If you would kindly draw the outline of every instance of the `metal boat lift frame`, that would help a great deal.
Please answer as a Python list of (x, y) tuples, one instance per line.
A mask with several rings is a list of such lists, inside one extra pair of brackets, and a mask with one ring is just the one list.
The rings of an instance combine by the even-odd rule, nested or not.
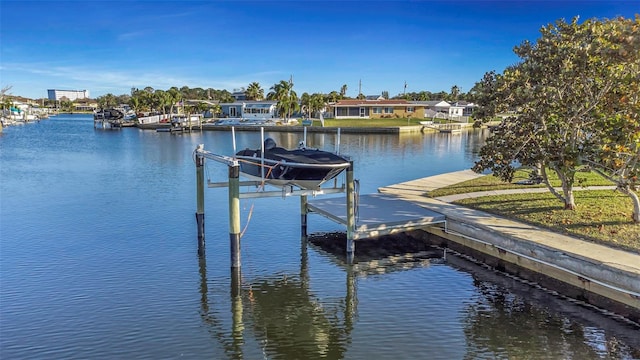
[[(267, 184), (262, 173), (262, 181), (240, 181), (240, 163), (237, 158), (223, 155), (215, 154), (204, 149), (204, 144), (199, 144), (194, 151), (194, 159), (196, 167), (196, 187), (197, 207), (195, 215), (197, 224), (198, 254), (203, 256), (205, 248), (204, 201), (205, 174), (204, 167), (206, 158), (227, 165), (228, 169), (228, 182), (207, 182), (207, 187), (214, 188), (228, 187), (229, 198), (229, 225), (231, 268), (241, 268), (240, 253), (240, 236), (241, 232), (240, 215), (240, 198), (279, 197), (300, 196), (301, 226), (301, 236), (307, 236), (307, 216), (310, 211), (308, 201), (308, 195), (313, 196), (336, 193), (346, 193), (347, 215), (347, 257), (352, 259), (355, 248), (354, 240), (355, 226), (355, 212), (356, 197), (353, 170), (353, 161), (350, 161), (350, 165), (346, 170), (346, 183), (339, 187), (335, 182), (333, 187), (329, 187), (314, 189), (303, 189), (295, 190), (292, 185), (283, 186), (280, 191), (240, 192), (240, 185), (254, 185), (258, 186)], [(235, 130), (232, 126), (234, 155), (236, 149)], [(336, 145), (336, 149), (339, 149), (340, 133), (338, 128)], [(264, 128), (261, 128), (262, 145), (264, 148)], [(306, 143), (306, 127), (304, 133), (304, 143)]]
[[(355, 241), (363, 239), (413, 230), (435, 225), (448, 226), (444, 215), (391, 195), (373, 194), (360, 196), (358, 182), (354, 179), (353, 160), (346, 170), (346, 182), (338, 188), (337, 181), (332, 188), (304, 189), (296, 190), (290, 185), (281, 186), (280, 191), (261, 191), (240, 193), (239, 185), (265, 185), (264, 174), (261, 181), (239, 181), (240, 160), (234, 157), (219, 155), (204, 150), (204, 145), (199, 145), (194, 152), (196, 165), (197, 187), (197, 210), (196, 215), (198, 230), (198, 254), (204, 254), (204, 158), (210, 159), (227, 165), (229, 177), (228, 182), (208, 183), (208, 187), (229, 187), (229, 227), (232, 268), (240, 268), (240, 207), (239, 203), (241, 198), (279, 197), (300, 196), (301, 234), (305, 238), (307, 234), (307, 217), (310, 212), (320, 214), (333, 221), (346, 226), (346, 256), (349, 263), (354, 261)], [(308, 201), (308, 195), (313, 196), (346, 192), (345, 203), (339, 198), (319, 199)], [(264, 133), (262, 128), (262, 142), (264, 145)], [(233, 129), (235, 150), (235, 133)], [(339, 132), (336, 147), (339, 143)]]

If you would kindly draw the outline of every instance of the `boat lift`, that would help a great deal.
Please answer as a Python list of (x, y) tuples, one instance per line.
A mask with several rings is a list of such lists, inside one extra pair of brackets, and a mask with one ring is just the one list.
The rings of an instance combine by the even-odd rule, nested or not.
[[(346, 193), (347, 212), (346, 216), (347, 234), (347, 257), (352, 259), (355, 248), (354, 237), (357, 197), (356, 188), (357, 180), (354, 180), (353, 171), (353, 162), (350, 160), (350, 165), (346, 170), (346, 183), (339, 186), (336, 177), (332, 187), (322, 187), (315, 189), (296, 189), (291, 185), (282, 186), (280, 191), (264, 191), (266, 185), (275, 186), (269, 183), (265, 176), (263, 169), (261, 181), (240, 181), (240, 160), (235, 157), (216, 154), (204, 149), (204, 144), (199, 144), (194, 151), (194, 160), (196, 165), (197, 205), (196, 213), (198, 244), (198, 254), (203, 255), (205, 250), (204, 209), (204, 190), (205, 186), (204, 171), (205, 158), (227, 165), (228, 169), (228, 181), (222, 182), (213, 182), (207, 181), (207, 187), (214, 188), (228, 187), (229, 191), (229, 225), (231, 260), (231, 268), (241, 268), (240, 255), (240, 237), (241, 233), (240, 214), (240, 198), (280, 197), (300, 196), (301, 226), (301, 233), (303, 237), (307, 235), (307, 216), (310, 211), (308, 200), (308, 196), (315, 197), (319, 195), (338, 193)], [(251, 185), (263, 190), (240, 193), (240, 185)], [(262, 157), (261, 162), (264, 170), (264, 128), (261, 128)], [(338, 128), (335, 153), (339, 153), (340, 131)], [(232, 127), (233, 145), (234, 155), (236, 152), (235, 127)], [(304, 133), (304, 139), (302, 145), (306, 144), (306, 127)], [(297, 164), (304, 167), (306, 164)]]
[[(332, 187), (312, 189), (294, 189), (292, 185), (279, 186), (269, 183), (262, 172), (261, 181), (239, 181), (241, 159), (228, 156), (214, 154), (205, 150), (201, 143), (194, 152), (197, 180), (197, 210), (196, 215), (198, 230), (198, 253), (202, 255), (204, 251), (204, 159), (210, 159), (227, 165), (229, 170), (229, 178), (228, 182), (208, 183), (208, 187), (229, 187), (229, 231), (231, 243), (231, 260), (232, 268), (240, 268), (240, 198), (279, 197), (300, 196), (301, 230), (302, 238), (307, 236), (307, 215), (311, 212), (322, 215), (333, 221), (346, 226), (346, 256), (349, 263), (354, 261), (355, 241), (375, 237), (419, 229), (438, 224), (446, 226), (446, 219), (444, 215), (393, 195), (381, 194), (359, 195), (359, 183), (354, 177), (352, 160), (346, 171), (346, 182), (339, 187), (336, 178)], [(338, 197), (308, 200), (308, 196), (314, 197), (334, 193), (345, 193), (345, 200)], [(240, 193), (240, 185), (254, 185), (259, 191)], [(280, 191), (264, 191), (266, 184), (273, 186), (280, 187)], [(340, 130), (336, 143), (336, 153), (338, 153)], [(264, 130), (261, 129), (262, 143), (264, 148)], [(233, 146), (235, 155), (235, 131), (232, 127), (234, 139)], [(309, 164), (297, 164), (303, 166)]]

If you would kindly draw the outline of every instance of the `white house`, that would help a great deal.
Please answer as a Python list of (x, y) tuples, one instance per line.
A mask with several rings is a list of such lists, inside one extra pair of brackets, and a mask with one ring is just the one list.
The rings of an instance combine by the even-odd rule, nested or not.
[(220, 105), (223, 117), (236, 118), (263, 120), (278, 118), (277, 109), (277, 101), (263, 100), (265, 101), (256, 101), (246, 100), (244, 101), (236, 101), (232, 103), (220, 103)]

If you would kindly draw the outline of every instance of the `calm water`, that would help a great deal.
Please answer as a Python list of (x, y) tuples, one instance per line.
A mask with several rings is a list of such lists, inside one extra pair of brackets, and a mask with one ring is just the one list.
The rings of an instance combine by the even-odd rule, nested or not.
[[(195, 197), (195, 169), (191, 152), (202, 142), (207, 150), (231, 155), (232, 143), (229, 132), (209, 132), (179, 135), (134, 129), (94, 130), (90, 116), (62, 115), (49, 120), (6, 129), (0, 137), (1, 210), (0, 215), (0, 358), (7, 359), (145, 358), (154, 359), (479, 359), (627, 359), (640, 358), (640, 329), (490, 271), (455, 256), (396, 262), (360, 263), (354, 268), (346, 267), (338, 258), (312, 245), (304, 246), (300, 239), (298, 199), (242, 199), (242, 270), (239, 294), (232, 285), (228, 244), (227, 194), (225, 189), (206, 189), (206, 257), (199, 259), (196, 252)], [(424, 134), (401, 135), (342, 135), (340, 152), (353, 156), (362, 193), (376, 192), (377, 187), (470, 167), (485, 136), (481, 131), (456, 135)], [(342, 230), (340, 226), (316, 215), (309, 216), (309, 233)], [(237, 132), (238, 147), (257, 147), (260, 137), (259, 132)], [(308, 135), (310, 146), (333, 149), (336, 135)], [(296, 146), (302, 134), (268, 134), (283, 146)], [(207, 175), (213, 181), (226, 179), (226, 168), (207, 162)]]

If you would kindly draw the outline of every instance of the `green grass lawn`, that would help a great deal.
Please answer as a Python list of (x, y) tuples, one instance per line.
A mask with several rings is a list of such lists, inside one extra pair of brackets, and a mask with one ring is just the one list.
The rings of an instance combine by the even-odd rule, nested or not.
[[(410, 118), (394, 118), (372, 119), (351, 118), (353, 119), (324, 119), (325, 127), (392, 127), (415, 126), (419, 126), (421, 121), (429, 120), (430, 119)], [(321, 126), (321, 122), (317, 119), (313, 119), (313, 126)], [(445, 123), (446, 121), (442, 119), (435, 119), (439, 122)]]
[[(579, 190), (574, 192), (577, 210), (564, 210), (563, 204), (549, 192), (532, 194), (526, 193), (506, 195), (498, 195), (460, 200), (455, 203), (463, 206), (480, 210), (546, 228), (550, 230), (633, 252), (640, 253), (640, 224), (634, 224), (631, 217), (633, 209), (631, 199), (625, 195), (612, 190)], [(489, 175), (430, 192), (429, 196), (434, 197), (459, 193), (514, 188), (522, 188), (522, 185), (509, 184)], [(593, 173), (579, 173), (585, 185), (594, 186), (612, 184)], [(518, 179), (527, 179), (529, 174), (525, 171), (520, 171)], [(552, 184), (556, 185), (557, 179), (553, 179)]]
[[(517, 170), (511, 183), (501, 181), (499, 178), (489, 175), (478, 178), (435, 190), (429, 193), (429, 197), (437, 197), (462, 193), (466, 193), (490, 190), (515, 189), (516, 188), (545, 187), (545, 184), (531, 185), (520, 185), (515, 182), (528, 179), (531, 171), (526, 169)], [(594, 173), (590, 172), (581, 172), (576, 174), (576, 179), (575, 188), (579, 188), (583, 186), (611, 186), (613, 183)], [(561, 187), (560, 182), (554, 172), (548, 171), (549, 179), (553, 187)]]

